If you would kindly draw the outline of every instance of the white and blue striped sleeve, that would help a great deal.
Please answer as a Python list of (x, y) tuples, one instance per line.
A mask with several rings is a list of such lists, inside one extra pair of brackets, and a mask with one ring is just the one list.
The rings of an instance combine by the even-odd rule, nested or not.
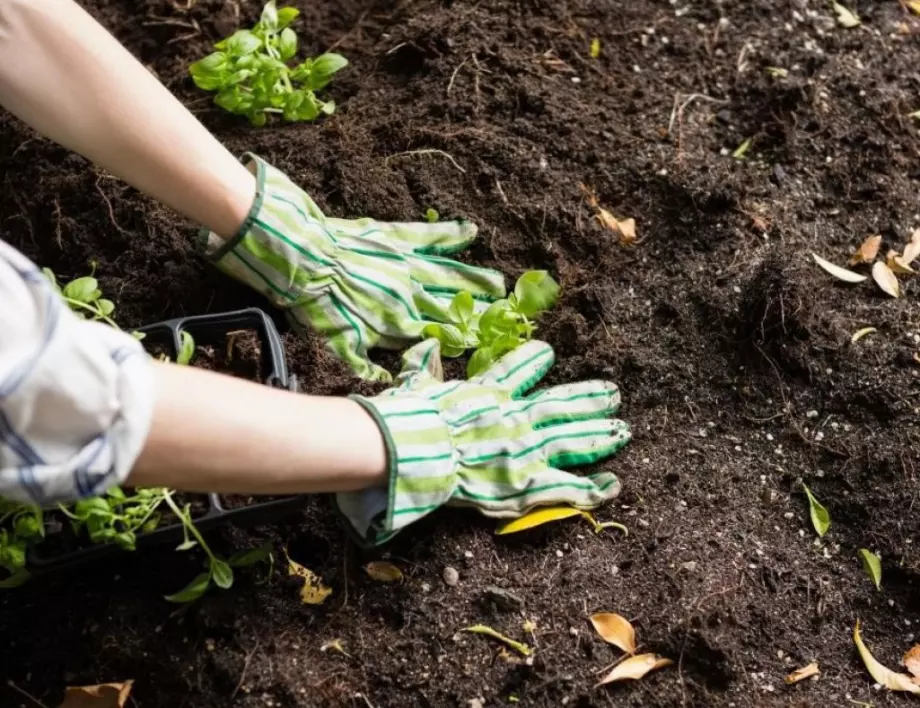
[(154, 400), (151, 359), (134, 337), (104, 324), (83, 320), (74, 315), (33, 262), (0, 240), (0, 497), (43, 505), (99, 494), (125, 480), (141, 450), (149, 430)]

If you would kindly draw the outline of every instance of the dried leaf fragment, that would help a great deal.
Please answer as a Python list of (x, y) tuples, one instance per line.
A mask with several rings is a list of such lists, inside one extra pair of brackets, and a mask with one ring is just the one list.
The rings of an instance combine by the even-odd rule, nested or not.
[(624, 680), (637, 680), (642, 678), (650, 672), (674, 664), (671, 660), (653, 653), (647, 653), (630, 657), (616, 666), (596, 684), (596, 687)]
[(328, 597), (332, 593), (332, 589), (324, 585), (321, 578), (310, 569), (294, 561), (288, 555), (288, 572), (289, 576), (296, 576), (304, 579), (304, 583), (300, 591), (301, 601), (305, 604), (317, 605), (323, 603)]
[(753, 139), (749, 138), (745, 140), (733, 151), (732, 156), (735, 159), (743, 159), (750, 148), (752, 144), (752, 140)]
[(911, 239), (905, 247), (902, 256), (901, 255), (902, 260), (908, 264), (912, 263), (920, 254), (920, 228), (912, 232)]
[(592, 39), (590, 46), (590, 54), (591, 58), (596, 59), (600, 56), (601, 50), (601, 43), (599, 38), (596, 37)]
[(868, 671), (875, 681), (892, 691), (904, 691), (920, 695), (920, 686), (914, 683), (908, 675), (890, 670), (875, 659), (863, 642), (860, 632), (860, 623), (858, 619), (853, 634), (853, 638), (859, 653)]
[(616, 646), (628, 654), (634, 654), (636, 650), (636, 640), (635, 631), (630, 622), (620, 615), (615, 613), (596, 613), (589, 618), (595, 630), (603, 640)]
[(900, 287), (897, 278), (887, 264), (878, 260), (873, 266), (872, 271), (872, 275), (873, 279), (882, 291), (894, 298), (900, 298)]
[(398, 567), (391, 563), (383, 561), (372, 561), (363, 567), (370, 578), (379, 582), (390, 583), (403, 581), (404, 577), (403, 573)]
[(352, 656), (346, 652), (343, 644), (340, 639), (334, 639), (323, 643), (320, 648), (320, 651), (324, 653), (328, 651), (333, 651), (350, 658)]
[(837, 2), (833, 2), (833, 7), (837, 15), (837, 20), (840, 25), (845, 28), (855, 28), (861, 24), (861, 20), (856, 14)]
[(818, 265), (827, 272), (836, 278), (845, 282), (852, 283), (860, 283), (866, 280), (867, 276), (859, 274), (834, 264), (819, 256), (813, 253), (813, 258)]
[(500, 641), (524, 656), (530, 656), (533, 650), (525, 644), (514, 640), (498, 632), (492, 628), (484, 625), (475, 625), (463, 629), (461, 631), (484, 635)]
[(109, 683), (89, 686), (71, 687), (66, 688), (63, 702), (59, 708), (124, 708), (132, 690), (133, 680), (120, 683)]
[(617, 219), (611, 212), (601, 206), (596, 196), (593, 191), (584, 185), (580, 185), (588, 203), (596, 212), (595, 217), (601, 225), (618, 235), (620, 243), (624, 245), (632, 245), (636, 240), (636, 224), (635, 219), (630, 218), (622, 220)]
[(792, 672), (785, 677), (785, 683), (789, 685), (793, 685), (813, 676), (820, 674), (820, 671), (817, 662), (812, 662), (806, 666), (798, 669)]
[(906, 0), (906, 4), (911, 11), (920, 16), (920, 0)]
[(851, 343), (856, 343), (861, 339), (869, 334), (876, 333), (878, 328), (872, 327), (866, 327), (857, 331), (852, 335), (851, 339)]
[(887, 254), (885, 263), (892, 272), (896, 274), (912, 274), (916, 272), (910, 267), (909, 262), (904, 259), (900, 254), (893, 250), (889, 250)]
[(881, 235), (874, 235), (867, 238), (853, 254), (850, 259), (850, 265), (855, 265), (863, 263), (871, 263), (877, 256), (881, 243), (882, 239)]
[(914, 683), (920, 682), (920, 645), (915, 645), (904, 654), (902, 661), (904, 665), (913, 676)]

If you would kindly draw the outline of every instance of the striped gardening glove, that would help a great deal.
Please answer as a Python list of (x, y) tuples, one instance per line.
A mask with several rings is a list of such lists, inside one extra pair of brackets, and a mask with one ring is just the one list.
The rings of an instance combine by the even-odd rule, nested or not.
[(309, 328), (323, 335), (329, 347), (363, 379), (391, 382), (390, 373), (370, 361), (368, 351), (375, 346), (400, 350), (419, 340), (426, 325), (452, 321), (448, 311), (453, 296), (464, 289), (472, 293), (481, 312), (492, 301), (506, 296), (502, 274), (442, 257), (466, 248), (476, 237), (477, 226), (465, 221), (434, 223), (384, 223), (365, 218), (354, 220), (326, 218), (312, 199), (285, 175), (255, 155), (246, 155), (243, 160), (257, 175), (258, 192), (250, 214), (235, 238), (227, 242), (205, 228), (201, 231), (201, 247), (220, 270), (258, 290), (285, 311), (296, 328)]
[(614, 417), (621, 405), (617, 385), (599, 380), (551, 387), (525, 396), (526, 392), (541, 380), (553, 364), (554, 352), (547, 343), (532, 341), (507, 354), (481, 374), (467, 381), (442, 381), (439, 342), (428, 339), (406, 352), (397, 387), (372, 398), (353, 396), (372, 415), (384, 433), (389, 459), (389, 487), (337, 494), (335, 502), (362, 544), (373, 546), (388, 540), (404, 527), (444, 505), (473, 507), (490, 518), (518, 518), (538, 506), (567, 504), (583, 510), (594, 509), (617, 495), (621, 486), (615, 474), (603, 471), (581, 478), (559, 468), (596, 462), (619, 451), (631, 438), (627, 424)]

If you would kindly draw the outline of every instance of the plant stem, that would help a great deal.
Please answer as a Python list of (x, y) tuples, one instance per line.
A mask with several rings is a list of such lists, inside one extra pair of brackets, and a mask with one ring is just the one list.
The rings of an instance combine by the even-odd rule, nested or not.
[(78, 300), (64, 296), (63, 299), (70, 305), (79, 307), (89, 311), (98, 318), (116, 329), (120, 329), (116, 323), (110, 318), (94, 307)]
[(175, 515), (179, 518), (182, 523), (193, 535), (212, 562), (216, 560), (215, 556), (206, 543), (197, 528), (186, 513), (181, 510), (172, 498), (172, 491), (167, 491), (164, 498), (166, 502)]

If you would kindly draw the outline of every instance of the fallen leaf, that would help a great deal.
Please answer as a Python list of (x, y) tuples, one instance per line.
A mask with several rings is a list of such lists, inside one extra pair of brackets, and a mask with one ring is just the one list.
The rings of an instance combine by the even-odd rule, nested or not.
[(636, 224), (635, 219), (631, 218), (620, 220), (615, 217), (610, 211), (601, 206), (594, 193), (591, 189), (582, 184), (581, 189), (585, 193), (587, 202), (596, 212), (595, 217), (601, 225), (617, 234), (621, 244), (628, 245), (635, 243), (636, 239)]
[(920, 16), (920, 0), (906, 0), (906, 4), (911, 11)]
[(320, 652), (334, 651), (347, 657), (351, 658), (351, 655), (346, 652), (340, 639), (333, 639), (322, 644), (320, 648)]
[(920, 110), (909, 113), (907, 117), (916, 119), (920, 120)]
[(786, 68), (770, 66), (765, 69), (772, 77), (777, 78), (784, 78), (788, 76), (788, 71)]
[(902, 260), (908, 264), (912, 263), (920, 254), (920, 228), (912, 232), (911, 239), (905, 247), (902, 256)]
[(601, 44), (599, 38), (596, 37), (592, 39), (590, 47), (590, 56), (595, 59), (599, 57), (601, 52)]
[(732, 157), (736, 159), (743, 159), (746, 154), (750, 148), (752, 144), (752, 139), (748, 138), (741, 143), (732, 153)]
[(402, 572), (398, 567), (391, 563), (382, 561), (375, 561), (367, 564), (364, 568), (370, 578), (379, 582), (389, 583), (402, 581), (404, 577)]
[(889, 250), (886, 256), (886, 264), (891, 271), (896, 274), (912, 274), (916, 272), (910, 267), (909, 262), (904, 259), (900, 254), (893, 250)]
[(294, 561), (287, 555), (289, 576), (296, 576), (304, 579), (304, 583), (300, 591), (301, 601), (305, 604), (317, 605), (323, 603), (332, 592), (332, 589), (324, 585), (321, 578), (310, 569)]
[(811, 677), (819, 674), (820, 672), (817, 662), (813, 662), (808, 665), (794, 671), (785, 677), (785, 684), (792, 685)]
[(885, 262), (878, 261), (873, 265), (872, 272), (872, 277), (881, 290), (890, 296), (896, 298), (900, 298), (900, 289), (899, 282), (889, 266)]
[(881, 243), (882, 238), (881, 235), (874, 235), (867, 238), (853, 254), (850, 259), (850, 265), (854, 265), (864, 263), (871, 263), (877, 256)]
[(913, 356), (914, 361), (919, 364), (920, 364), (920, 354), (916, 353)]
[(59, 708), (124, 708), (130, 695), (133, 684), (133, 680), (120, 683), (111, 683), (87, 686), (73, 687), (66, 688), (63, 702)]
[(876, 682), (893, 691), (904, 691), (920, 695), (920, 686), (914, 683), (908, 675), (892, 671), (877, 661), (871, 654), (863, 642), (860, 633), (860, 622), (858, 619), (852, 636), (861, 657), (867, 669)]
[(532, 633), (537, 629), (537, 624), (532, 620), (528, 619), (523, 622), (522, 627), (523, 631), (530, 633)]
[(532, 654), (532, 649), (525, 644), (514, 640), (498, 632), (490, 627), (483, 625), (476, 625), (465, 628), (461, 631), (473, 633), (487, 636), (502, 642), (511, 648), (523, 655), (528, 656)]
[(879, 591), (882, 577), (882, 571), (879, 557), (865, 548), (860, 548), (859, 552), (864, 568)]
[(762, 216), (754, 214), (755, 215), (750, 215), (754, 228), (760, 231), (764, 232), (768, 231), (769, 227), (769, 221)]
[(581, 510), (566, 506), (546, 507), (536, 509), (518, 518), (505, 523), (497, 529), (496, 534), (501, 535), (514, 533), (526, 530), (555, 521), (582, 515)]
[(820, 267), (833, 276), (838, 279), (850, 283), (860, 283), (866, 280), (867, 276), (859, 274), (836, 265), (813, 253), (813, 258)]
[(877, 332), (877, 329), (874, 327), (866, 327), (857, 331), (852, 335), (851, 340), (852, 344), (857, 342), (864, 337), (869, 334)]
[(819, 537), (823, 537), (827, 532), (831, 524), (829, 513), (825, 507), (815, 498), (811, 491), (806, 485), (802, 484), (804, 490), (808, 499), (811, 522)]
[(920, 682), (920, 645), (915, 645), (905, 653), (902, 659), (902, 663), (914, 677), (913, 679), (914, 683)]
[(636, 223), (634, 218), (628, 218), (618, 222), (621, 243), (628, 245), (634, 244), (637, 239), (636, 232)]
[(861, 22), (860, 18), (854, 13), (842, 5), (834, 1), (833, 7), (837, 15), (837, 20), (840, 25), (845, 28), (853, 28), (859, 26)]
[(595, 685), (599, 686), (623, 680), (637, 680), (643, 678), (647, 673), (674, 664), (671, 660), (652, 653), (633, 656), (620, 663)]
[(598, 613), (591, 616), (590, 620), (598, 635), (605, 641), (616, 646), (628, 654), (634, 654), (636, 650), (635, 630), (629, 621), (620, 615), (613, 613)]

